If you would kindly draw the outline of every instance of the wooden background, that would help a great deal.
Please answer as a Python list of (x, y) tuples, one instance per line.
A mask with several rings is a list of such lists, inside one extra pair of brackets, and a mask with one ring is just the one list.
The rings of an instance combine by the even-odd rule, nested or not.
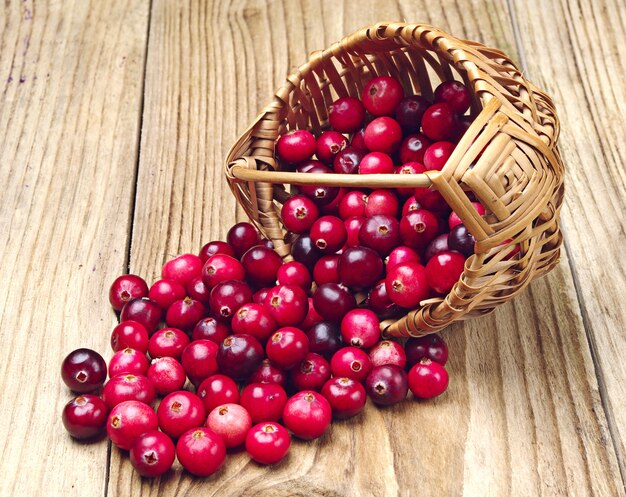
[[(483, 496), (624, 495), (626, 444), (626, 275), (625, 271), (626, 93), (626, 6), (621, 0), (358, 0), (298, 1), (106, 0), (6, 0), (0, 10), (0, 349), (0, 496), (253, 496)], [(191, 478), (178, 467), (162, 480), (147, 481), (134, 474), (128, 459), (102, 442), (85, 445), (73, 442), (61, 427), (60, 411), (71, 396), (59, 378), (60, 361), (69, 351), (84, 345), (111, 354), (107, 343), (115, 320), (105, 294), (113, 278), (129, 269), (153, 281), (165, 260), (179, 253), (198, 250), (205, 241), (224, 236), (229, 225), (240, 218), (220, 170), (227, 149), (293, 68), (306, 60), (307, 54), (362, 26), (382, 20), (425, 21), (458, 35), (499, 47), (520, 63), (528, 77), (554, 97), (563, 125), (561, 148), (567, 169), (564, 215), (565, 249), (560, 267), (490, 316), (452, 327), (444, 332), (451, 349), (451, 387), (444, 397), (429, 403), (406, 402), (392, 409), (368, 408), (359, 419), (334, 424), (330, 433), (317, 443), (295, 443), (289, 457), (274, 469), (259, 468), (242, 453), (229, 458), (220, 474), (205, 480)]]

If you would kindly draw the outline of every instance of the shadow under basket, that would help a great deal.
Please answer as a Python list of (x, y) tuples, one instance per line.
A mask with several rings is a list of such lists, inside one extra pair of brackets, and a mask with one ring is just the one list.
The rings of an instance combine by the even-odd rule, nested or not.
[[(380, 326), (387, 336), (420, 336), (438, 331), (457, 320), (487, 314), (522, 291), (532, 280), (547, 273), (558, 263), (562, 239), (558, 219), (563, 196), (564, 169), (556, 144), (560, 125), (551, 99), (523, 77), (520, 71), (504, 53), (475, 42), (458, 39), (434, 27), (422, 24), (380, 23), (351, 34), (323, 51), (316, 51), (287, 81), (230, 150), (225, 166), (228, 182), (237, 200), (260, 231), (273, 242), (276, 250), (284, 258), (290, 260), (290, 244), (296, 237), (284, 229), (280, 219), (280, 206), (302, 184), (368, 188), (429, 187), (438, 190), (475, 238), (475, 253), (467, 259), (463, 274), (448, 295), (423, 301), (400, 318), (383, 321)], [(333, 101), (344, 96), (360, 97), (367, 80), (387, 74), (401, 81), (406, 94), (419, 94), (432, 101), (433, 90), (440, 82), (453, 79), (461, 80), (472, 92), (471, 113), (475, 118), (442, 170), (410, 175), (307, 174), (281, 171), (275, 156), (275, 141), (282, 134), (293, 129), (308, 129), (316, 134), (328, 129), (328, 110)], [(487, 214), (481, 217), (471, 204), (469, 193), (486, 207)]]

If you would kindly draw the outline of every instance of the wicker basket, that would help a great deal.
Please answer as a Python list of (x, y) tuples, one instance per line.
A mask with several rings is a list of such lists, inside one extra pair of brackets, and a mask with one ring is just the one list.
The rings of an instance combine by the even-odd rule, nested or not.
[[(227, 157), (226, 174), (232, 191), (250, 218), (284, 258), (289, 258), (290, 243), (295, 238), (285, 231), (280, 220), (280, 204), (290, 196), (291, 185), (312, 184), (352, 187), (405, 187), (430, 186), (440, 192), (476, 239), (475, 254), (468, 258), (460, 280), (445, 298), (434, 298), (421, 302), (419, 307), (399, 319), (383, 321), (382, 328), (390, 336), (419, 336), (437, 331), (457, 320), (486, 314), (524, 289), (533, 279), (550, 271), (558, 262), (562, 238), (558, 221), (563, 192), (564, 169), (556, 145), (560, 127), (551, 99), (526, 79), (504, 53), (475, 42), (458, 39), (434, 27), (421, 24), (382, 23), (359, 30), (324, 50), (313, 53), (308, 62), (287, 78), (286, 84), (278, 90), (274, 98), (236, 142)], [(317, 133), (328, 127), (328, 107), (338, 96), (360, 96), (364, 84), (376, 75), (392, 75), (401, 81), (407, 94), (414, 93), (430, 98), (434, 87), (444, 80), (459, 79), (473, 92), (472, 113), (476, 118), (441, 171), (431, 171), (418, 175), (371, 175), (305, 174), (279, 171), (274, 150), (276, 137), (288, 130), (307, 128)], [(488, 210), (484, 219), (476, 213), (467, 195), (470, 191)]]

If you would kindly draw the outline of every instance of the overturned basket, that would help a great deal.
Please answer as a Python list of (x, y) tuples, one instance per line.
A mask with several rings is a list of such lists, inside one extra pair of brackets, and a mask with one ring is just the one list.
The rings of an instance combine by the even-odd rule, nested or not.
[[(226, 174), (232, 191), (252, 221), (273, 243), (281, 256), (288, 257), (293, 236), (284, 230), (280, 220), (280, 205), (290, 194), (289, 185), (308, 184), (353, 187), (404, 187), (431, 186), (439, 191), (476, 239), (475, 254), (468, 258), (460, 280), (445, 298), (428, 299), (400, 319), (383, 321), (384, 332), (392, 336), (418, 336), (438, 331), (456, 320), (485, 314), (516, 295), (534, 279), (549, 272), (558, 262), (562, 239), (558, 219), (563, 193), (563, 167), (556, 145), (559, 125), (551, 99), (526, 79), (504, 53), (475, 42), (457, 39), (431, 26), (419, 24), (382, 23), (358, 31), (324, 50), (313, 53), (309, 61), (297, 70), (231, 149), (226, 162)], [(288, 130), (306, 128), (318, 133), (328, 127), (328, 108), (335, 99), (345, 96), (360, 96), (365, 82), (378, 75), (390, 75), (402, 82), (406, 92), (431, 97), (435, 86), (444, 80), (461, 79), (472, 92), (472, 114), (477, 116), (442, 170), (416, 175), (383, 175), (304, 174), (279, 171), (274, 151), (275, 139)], [(471, 192), (487, 208), (487, 215), (481, 218), (472, 206), (466, 192)]]

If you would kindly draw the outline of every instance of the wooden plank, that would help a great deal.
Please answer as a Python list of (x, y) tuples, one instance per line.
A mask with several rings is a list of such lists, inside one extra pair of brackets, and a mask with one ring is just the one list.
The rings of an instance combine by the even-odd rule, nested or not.
[(0, 267), (0, 335), (3, 345), (0, 351), (0, 438), (3, 456), (0, 460), (0, 496), (51, 495), (98, 495), (104, 491), (107, 467), (107, 443), (80, 444), (72, 441), (61, 424), (61, 409), (72, 396), (59, 377), (61, 359), (73, 349), (83, 346), (106, 352), (114, 316), (106, 312), (108, 286), (114, 277), (125, 270), (140, 121), (140, 109), (148, 15), (145, 3), (138, 0), (45, 2), (5, 2), (0, 11), (0, 180), (0, 249), (3, 261)]
[[(177, 465), (167, 477), (148, 483), (134, 474), (127, 459), (113, 450), (109, 491), (111, 495), (166, 495), (267, 496), (290, 495), (323, 496), (452, 495), (620, 495), (616, 461), (598, 393), (596, 380), (568, 265), (563, 266), (491, 316), (451, 327), (446, 333), (451, 349), (450, 370), (452, 381), (449, 393), (438, 400), (426, 403), (408, 402), (391, 409), (368, 408), (358, 419), (334, 424), (327, 437), (312, 443), (294, 442), (289, 458), (271, 470), (257, 466), (241, 453), (230, 456), (224, 469), (206, 481), (190, 477)], [(487, 2), (314, 2), (178, 3), (156, 0), (153, 6), (146, 85), (146, 99), (131, 264), (133, 270), (154, 278), (166, 258), (185, 251), (196, 251), (203, 242), (224, 233), (235, 218), (235, 209), (220, 171), (221, 161), (233, 140), (271, 96), (288, 72), (304, 61), (307, 52), (323, 47), (354, 29), (386, 18), (428, 21), (463, 37), (481, 40), (516, 55), (510, 14), (504, 5)]]
[[(626, 324), (626, 307), (623, 303), (626, 285), (624, 246), (626, 242), (626, 168), (625, 124), (623, 117), (626, 113), (626, 84), (624, 80), (626, 49), (626, 5), (618, 1), (545, 2), (533, 0), (513, 2), (515, 15), (518, 20), (521, 48), (529, 55), (525, 57), (528, 74), (553, 95), (562, 123), (561, 149), (567, 172), (565, 202), (562, 216), (573, 273), (608, 415), (608, 419), (621, 467), (622, 478), (626, 479), (626, 339), (624, 332)], [(559, 23), (551, 23), (549, 19), (561, 19)]]

